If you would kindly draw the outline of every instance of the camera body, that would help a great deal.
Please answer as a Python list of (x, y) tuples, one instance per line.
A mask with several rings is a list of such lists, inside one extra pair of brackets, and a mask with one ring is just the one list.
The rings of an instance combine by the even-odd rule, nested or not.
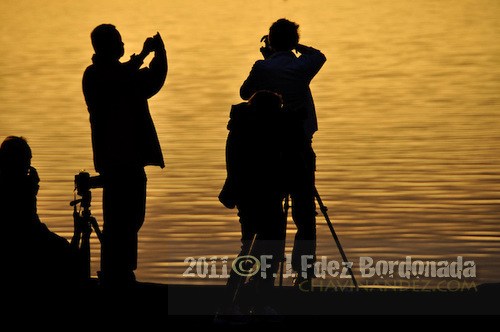
[(82, 171), (78, 173), (80, 174), (75, 175), (75, 184), (77, 191), (78, 195), (82, 196), (93, 188), (101, 188), (103, 187), (102, 180), (100, 176), (93, 176), (91, 177), (89, 173), (84, 171)]

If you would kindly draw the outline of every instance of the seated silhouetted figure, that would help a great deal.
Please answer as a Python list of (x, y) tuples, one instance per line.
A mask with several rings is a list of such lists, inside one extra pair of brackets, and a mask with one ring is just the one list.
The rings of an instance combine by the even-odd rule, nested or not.
[(9, 136), (3, 142), (0, 147), (0, 204), (3, 254), (5, 258), (2, 262), (2, 275), (9, 285), (16, 285), (24, 290), (38, 290), (42, 291), (63, 290), (84, 285), (86, 281), (84, 262), (81, 258), (77, 249), (72, 247), (66, 239), (50, 231), (45, 224), (40, 222), (37, 212), (37, 201), (36, 197), (39, 187), (39, 179), (36, 169), (31, 166), (31, 149), (23, 137)]

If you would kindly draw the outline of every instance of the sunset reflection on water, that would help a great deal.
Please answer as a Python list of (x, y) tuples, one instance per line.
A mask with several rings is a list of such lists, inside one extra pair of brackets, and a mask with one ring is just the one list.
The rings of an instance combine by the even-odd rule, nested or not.
[[(1, 2), (0, 126), (0, 136), (19, 135), (27, 137), (34, 153), (33, 163), (41, 177), (38, 208), (41, 219), (52, 230), (70, 239), (72, 227), (73, 176), (82, 169), (93, 173), (89, 118), (81, 90), (81, 77), (92, 56), (89, 32), (100, 23), (113, 23), (121, 33), (125, 44), (125, 58), (140, 50), (145, 39), (159, 31), (165, 42), (170, 67), (165, 86), (149, 103), (165, 156), (166, 169), (148, 168), (148, 196), (146, 221), (140, 233), (138, 280), (166, 283), (221, 283), (226, 280), (183, 276), (186, 257), (235, 257), (239, 247), (239, 224), (235, 211), (224, 208), (217, 198), (225, 178), (224, 151), (230, 105), (240, 103), (239, 89), (255, 60), (260, 59), (259, 42), (273, 21), (284, 16), (299, 23), (302, 43), (321, 49), (329, 60), (311, 84), (320, 126), (313, 143), (317, 156), (317, 187), (348, 257), (356, 261), (362, 256), (388, 260), (403, 260), (407, 256), (428, 260), (454, 260), (460, 255), (477, 262), (479, 283), (500, 280), (499, 184), (500, 180), (500, 43), (500, 3), (484, 0), (436, 1), (424, 0), (405, 2), (356, 0), (352, 1), (230, 1), (150, 1), (138, 7), (134, 1), (18, 1)], [(318, 216), (318, 254), (341, 260), (323, 218)], [(92, 214), (102, 223), (100, 189), (93, 194)], [(99, 266), (99, 247), (94, 238), (92, 245), (94, 274)], [(287, 252), (294, 234), (294, 225), (289, 219)]]

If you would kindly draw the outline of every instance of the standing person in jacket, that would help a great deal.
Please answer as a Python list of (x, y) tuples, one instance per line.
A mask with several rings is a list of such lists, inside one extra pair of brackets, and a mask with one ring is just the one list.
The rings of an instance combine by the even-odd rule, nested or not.
[[(286, 191), (292, 199), (292, 215), (297, 228), (292, 256), (292, 267), (299, 275), (297, 282), (314, 277), (313, 268), (303, 271), (304, 263), (314, 265), (316, 246), (315, 180), (316, 157), (312, 147), (312, 137), (318, 128), (315, 108), (309, 84), (326, 61), (326, 57), (317, 49), (299, 44), (298, 24), (285, 19), (281, 19), (272, 24), (269, 31), (269, 35), (262, 39), (266, 41), (266, 47), (260, 48), (265, 59), (256, 61), (248, 77), (240, 88), (240, 95), (246, 101), (256, 92), (260, 90), (269, 90), (281, 95), (283, 99), (283, 109), (301, 120), (303, 128), (303, 137), (288, 143), (287, 164), (284, 171), (288, 180), (286, 184)], [(293, 52), (294, 50), (301, 54), (297, 57)]]
[[(103, 240), (101, 252), (101, 279), (104, 283), (123, 284), (135, 283), (134, 271), (137, 266), (137, 254), (138, 232), (144, 221), (146, 200), (146, 184), (147, 180), (144, 167), (148, 165), (164, 167), (162, 151), (148, 106), (148, 99), (155, 95), (163, 86), (167, 72), (167, 58), (163, 42), (159, 34), (146, 39), (142, 52), (131, 57), (130, 61), (122, 63), (118, 60), (124, 55), (124, 44), (118, 31), (113, 25), (105, 24), (95, 27), (90, 36), (95, 53), (92, 58), (93, 64), (86, 69), (82, 79), (83, 91), (90, 115), (95, 170), (101, 175), (103, 182)], [(146, 56), (154, 51), (154, 57), (148, 67), (140, 68)]]

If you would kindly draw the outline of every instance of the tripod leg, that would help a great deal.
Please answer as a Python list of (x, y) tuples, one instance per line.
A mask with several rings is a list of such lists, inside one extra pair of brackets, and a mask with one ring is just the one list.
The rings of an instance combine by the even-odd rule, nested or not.
[[(240, 289), (245, 280), (249, 277), (248, 276), (240, 275), (238, 277), (238, 283), (233, 295), (232, 300), (231, 308), (234, 308), (235, 305), (239, 294)], [(257, 234), (255, 234), (247, 254), (246, 256), (250, 256), (253, 252), (255, 243), (257, 238)], [(248, 261), (248, 258), (244, 261), (245, 265)], [(235, 268), (233, 265), (233, 269)]]
[(82, 253), (86, 258), (86, 267), (85, 265), (86, 273), (85, 271), (86, 276), (90, 279), (91, 275), (91, 269), (90, 264), (91, 260), (90, 256), (90, 239), (91, 229), (87, 222), (87, 224), (82, 231), (82, 235), (81, 246), (80, 250)]
[(74, 249), (79, 249), (81, 238), (81, 226), (82, 222), (79, 213), (75, 210), (73, 214), (74, 222), (74, 233), (70, 243), (72, 247), (76, 248)]
[(283, 247), (281, 260), (280, 265), (280, 277), (279, 284), (281, 288), (283, 285), (283, 276), (286, 262), (285, 255), (286, 235), (287, 223), (288, 211), (290, 206), (289, 203), (289, 195), (285, 196), (283, 223), (284, 223), (283, 228), (283, 237), (282, 241), (283, 241), (282, 247)]
[(319, 205), (322, 212), (324, 216), (330, 230), (339, 250), (344, 262), (347, 264), (348, 270), (352, 279), (354, 285), (355, 285), (356, 289), (358, 289), (358, 285), (355, 278), (350, 266), (351, 265), (346, 256), (343, 250), (339, 240), (334, 230), (331, 222), (328, 216), (327, 212), (327, 208), (323, 203), (315, 186), (314, 187), (314, 193)]
[(101, 232), (98, 224), (95, 218), (94, 217), (90, 217), (89, 222), (92, 227), (94, 230), (100, 243), (102, 243), (102, 232)]

